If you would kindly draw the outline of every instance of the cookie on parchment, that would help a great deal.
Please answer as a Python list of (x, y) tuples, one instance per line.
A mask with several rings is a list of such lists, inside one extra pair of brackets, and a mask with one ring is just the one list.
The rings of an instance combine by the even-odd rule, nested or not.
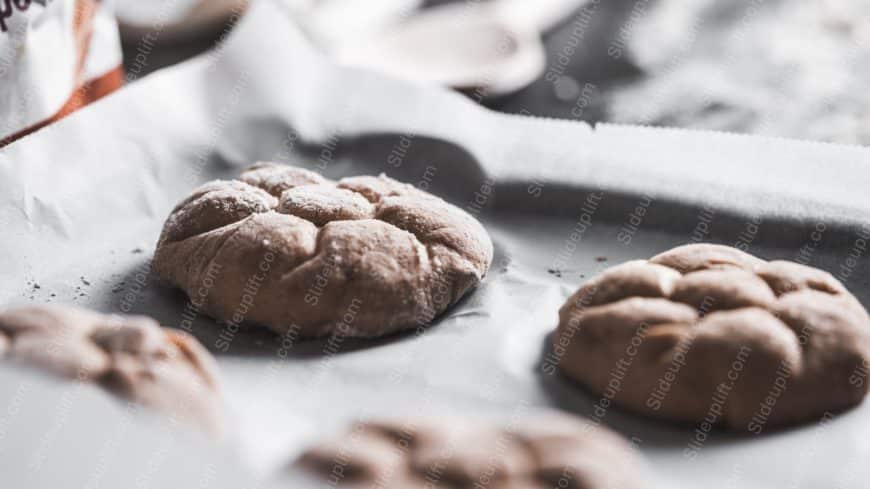
[(223, 410), (214, 359), (196, 340), (185, 332), (162, 327), (153, 319), (142, 316), (105, 315), (79, 308), (56, 306), (30, 306), (3, 311), (0, 315), (0, 358), (39, 368), (72, 380), (93, 383), (124, 399), (149, 407), (218, 435), (223, 431)]
[(332, 181), (305, 169), (264, 162), (244, 171), (237, 180), (208, 182), (177, 205), (165, 223), (152, 266), (163, 279), (185, 291), (207, 313), (222, 321), (259, 323), (282, 333), (294, 328), (300, 337), (316, 337), (336, 334), (369, 338), (425, 325), (480, 283), (492, 262), (493, 246), (483, 226), (470, 214), (434, 196), (385, 176), (354, 176)]
[(380, 487), (411, 489), (419, 488), (468, 489), (483, 487), (491, 489), (547, 489), (557, 487), (585, 489), (602, 489), (606, 488), (637, 489), (649, 487), (644, 470), (632, 447), (620, 437), (606, 429), (564, 416), (549, 415), (508, 421), (500, 425), (488, 420), (448, 418), (444, 419), (407, 419), (358, 423), (343, 435), (308, 449), (296, 464), (335, 487), (359, 488)]
[(789, 261), (765, 261), (734, 248), (706, 243), (678, 247), (646, 260), (632, 261), (610, 268), (580, 287), (561, 308), (559, 326), (553, 337), (553, 351), (564, 374), (624, 408), (649, 416), (690, 423), (705, 423), (758, 433), (766, 427), (810, 420), (861, 403), (867, 392), (867, 382), (855, 381), (866, 374), (870, 352), (870, 322), (865, 308), (830, 273)]

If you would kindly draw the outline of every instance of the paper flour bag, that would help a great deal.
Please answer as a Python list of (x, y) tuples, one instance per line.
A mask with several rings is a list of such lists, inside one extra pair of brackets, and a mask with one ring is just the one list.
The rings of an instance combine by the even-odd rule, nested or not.
[(123, 83), (122, 59), (119, 38), (111, 0), (0, 0), (0, 147), (54, 121), (118, 88)]

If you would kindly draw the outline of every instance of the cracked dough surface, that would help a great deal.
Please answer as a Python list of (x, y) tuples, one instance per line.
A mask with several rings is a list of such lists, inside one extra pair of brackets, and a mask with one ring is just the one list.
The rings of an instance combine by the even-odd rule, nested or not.
[(580, 489), (598, 489), (609, 488), (636, 489), (648, 487), (642, 468), (629, 444), (605, 428), (591, 426), (563, 415), (514, 420), (503, 425), (467, 419), (408, 419), (357, 423), (345, 434), (311, 448), (300, 457), (297, 464), (325, 480), (331, 485), (354, 488), (372, 487), (466, 489), (485, 487), (493, 489), (562, 487)]
[(866, 374), (870, 352), (870, 322), (863, 306), (830, 273), (789, 261), (764, 261), (734, 248), (706, 243), (680, 246), (647, 260), (632, 261), (610, 268), (583, 285), (561, 308), (559, 325), (552, 343), (562, 371), (569, 377), (626, 408), (645, 415), (684, 422), (722, 424), (736, 430), (761, 431), (764, 427), (805, 421), (861, 403), (867, 392), (866, 382), (855, 382), (856, 375)]
[(160, 327), (153, 319), (142, 316), (105, 315), (78, 308), (55, 306), (30, 306), (0, 312), (0, 357), (43, 369), (68, 379), (93, 383), (124, 399), (150, 407), (169, 416), (176, 417), (215, 434), (221, 434), (223, 427), (222, 402), (220, 396), (214, 359), (193, 337), (182, 331)]
[(305, 169), (263, 162), (245, 170), (237, 180), (209, 182), (175, 207), (165, 224), (152, 265), (161, 278), (185, 291), (208, 314), (223, 321), (260, 323), (282, 333), (292, 329), (303, 338), (340, 334), (344, 336), (374, 337), (427, 324), (480, 282), (492, 262), (493, 246), (481, 223), (464, 211), (436, 197), (382, 175), (348, 177), (335, 182)]

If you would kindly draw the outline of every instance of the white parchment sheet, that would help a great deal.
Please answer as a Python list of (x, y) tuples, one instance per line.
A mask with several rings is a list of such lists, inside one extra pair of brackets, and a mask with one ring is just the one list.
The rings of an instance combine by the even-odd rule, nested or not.
[[(867, 404), (823, 422), (749, 437), (715, 432), (687, 457), (695, 429), (638, 418), (613, 408), (598, 416), (593, 409), (596, 399), (545, 368), (547, 336), (556, 325), (558, 307), (582, 281), (608, 265), (652, 254), (696, 238), (740, 245), (761, 256), (794, 259), (808, 244), (811, 263), (836, 273), (866, 304), (870, 296), (870, 265), (861, 246), (870, 233), (870, 149), (722, 134), (576, 123), (501, 115), (486, 111), (458, 94), (334, 66), (311, 48), (279, 2), (257, 1), (227, 41), (212, 53), (149, 77), (0, 152), (0, 298), (3, 304), (72, 303), (102, 310), (149, 314), (169, 326), (190, 329), (218, 358), (234, 432), (226, 443), (251, 470), (277, 487), (289, 486), (285, 464), (306, 444), (360, 417), (411, 414), (510, 415), (518, 411), (563, 410), (598, 419), (636, 441), (658, 488), (862, 487), (870, 469), (863, 461), (870, 455), (870, 408)], [(243, 167), (261, 158), (302, 165), (333, 176), (384, 172), (444, 196), (482, 219), (496, 244), (495, 262), (483, 285), (423, 333), (393, 336), (373, 341), (295, 342), (254, 327), (236, 332), (190, 311), (185, 296), (158, 283), (148, 272), (155, 242), (170, 208), (200, 182), (236, 174)], [(226, 352), (218, 344), (230, 337)]]

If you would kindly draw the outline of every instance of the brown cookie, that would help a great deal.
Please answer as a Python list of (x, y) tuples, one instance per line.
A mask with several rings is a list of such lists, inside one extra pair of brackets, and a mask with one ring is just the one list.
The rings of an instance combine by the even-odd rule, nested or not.
[(561, 308), (559, 326), (553, 339), (561, 370), (568, 376), (623, 407), (650, 416), (685, 422), (725, 425), (732, 429), (760, 433), (764, 427), (808, 420), (858, 404), (868, 392), (864, 377), (870, 357), (870, 324), (866, 310), (830, 273), (788, 261), (765, 261), (733, 248), (706, 243), (678, 247), (647, 260), (632, 261), (611, 268), (584, 284)]
[(193, 337), (181, 331), (163, 328), (153, 319), (140, 316), (104, 315), (78, 308), (54, 306), (31, 306), (0, 312), (0, 346), (0, 357), (42, 368), (60, 376), (83, 382), (92, 382), (127, 400), (153, 408), (170, 416), (180, 418), (215, 434), (222, 432), (222, 409), (214, 359)]
[(246, 170), (237, 180), (212, 182), (202, 186), (175, 208), (165, 224), (155, 255), (154, 268), (162, 278), (186, 291), (199, 309), (223, 321), (260, 323), (282, 333), (294, 327), (301, 338), (334, 335), (372, 337), (427, 324), (480, 282), (490, 266), (493, 250), (490, 238), (480, 223), (467, 213), (441, 199), (382, 175), (349, 177), (334, 183), (309, 170), (265, 162)]
[(480, 487), (493, 489), (562, 487), (584, 489), (613, 488), (632, 489), (649, 487), (631, 446), (609, 430), (562, 416), (551, 416), (530, 420), (514, 421), (501, 425), (467, 419), (410, 419), (386, 422), (357, 423), (348, 433), (307, 450), (296, 463), (333, 486), (356, 488), (368, 487), (469, 489)]

